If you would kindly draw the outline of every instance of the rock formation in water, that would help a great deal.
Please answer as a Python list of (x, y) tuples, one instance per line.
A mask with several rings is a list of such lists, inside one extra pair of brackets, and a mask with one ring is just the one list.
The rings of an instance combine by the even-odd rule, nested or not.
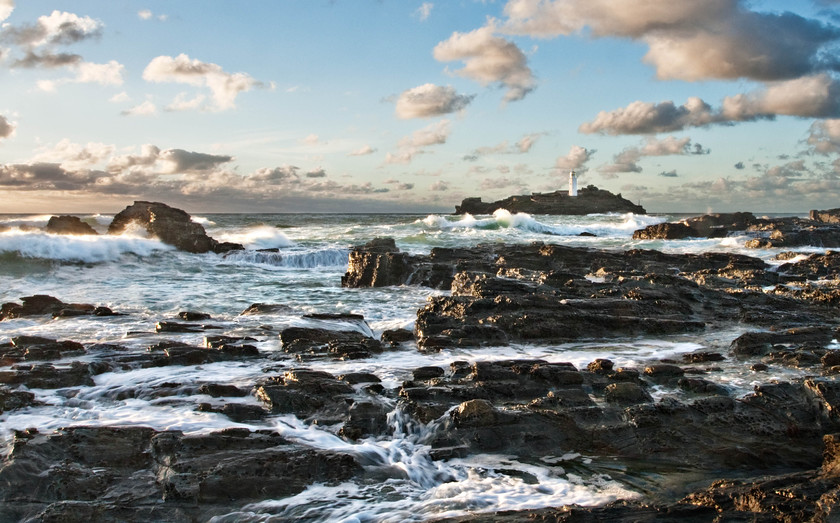
[(482, 202), (481, 197), (472, 197), (464, 199), (460, 205), (456, 206), (455, 214), (491, 214), (499, 209), (505, 209), (511, 212), (522, 212), (532, 214), (572, 215), (583, 215), (595, 213), (627, 213), (646, 214), (646, 210), (639, 205), (634, 204), (623, 197), (591, 185), (580, 190), (577, 196), (569, 196), (568, 191), (561, 190), (551, 193), (534, 193), (530, 195), (520, 195), (511, 197), (491, 203)]
[(172, 245), (181, 250), (193, 253), (215, 252), (220, 253), (243, 249), (242, 245), (218, 241), (208, 236), (204, 228), (201, 224), (192, 221), (190, 215), (184, 211), (159, 202), (135, 201), (133, 205), (129, 206), (115, 216), (108, 230), (108, 234), (122, 234), (130, 224), (135, 223), (144, 228), (149, 234), (159, 238), (162, 242)]
[(63, 215), (61, 216), (51, 216), (45, 228), (46, 232), (57, 234), (84, 235), (95, 235), (99, 234), (89, 225), (76, 216)]

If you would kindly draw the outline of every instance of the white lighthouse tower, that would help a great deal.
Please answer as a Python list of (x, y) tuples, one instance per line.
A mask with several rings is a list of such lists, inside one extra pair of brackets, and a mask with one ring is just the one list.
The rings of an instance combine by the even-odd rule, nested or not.
[(569, 196), (577, 196), (577, 180), (576, 171), (572, 170), (569, 175)]

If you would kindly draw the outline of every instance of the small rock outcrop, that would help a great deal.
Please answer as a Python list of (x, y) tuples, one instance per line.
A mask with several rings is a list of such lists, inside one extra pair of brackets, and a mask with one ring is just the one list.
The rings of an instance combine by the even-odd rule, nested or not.
[(649, 240), (654, 239), (682, 239), (690, 237), (709, 238), (726, 237), (730, 231), (742, 231), (757, 221), (753, 213), (743, 212), (735, 213), (726, 213), (712, 214), (689, 218), (679, 222), (672, 222), (656, 224), (634, 232), (633, 239)]
[(490, 214), (499, 209), (505, 209), (511, 212), (523, 212), (533, 214), (572, 215), (584, 215), (594, 213), (603, 213), (614, 212), (643, 214), (647, 212), (642, 206), (634, 204), (623, 197), (591, 185), (580, 190), (577, 196), (569, 196), (567, 191), (561, 190), (550, 193), (534, 193), (530, 195), (522, 195), (512, 196), (502, 200), (488, 203), (482, 201), (480, 197), (472, 197), (464, 199), (460, 205), (456, 206), (455, 214)]
[(811, 210), (809, 214), (809, 218), (813, 221), (823, 223), (840, 224), (840, 208), (834, 208), (836, 209), (822, 210)]
[(244, 249), (242, 245), (218, 241), (208, 236), (203, 226), (192, 221), (190, 215), (184, 211), (158, 202), (135, 201), (133, 205), (129, 206), (115, 216), (108, 230), (108, 234), (121, 234), (132, 223), (136, 223), (145, 228), (147, 232), (164, 242), (186, 252), (197, 253), (213, 252), (220, 253)]
[(65, 215), (59, 216), (51, 216), (45, 228), (46, 232), (55, 234), (78, 235), (96, 235), (98, 234), (88, 223), (84, 222), (79, 218), (75, 216)]

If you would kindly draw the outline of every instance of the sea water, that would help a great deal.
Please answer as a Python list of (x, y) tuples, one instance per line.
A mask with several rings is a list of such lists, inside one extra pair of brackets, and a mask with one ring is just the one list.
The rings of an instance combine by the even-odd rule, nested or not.
[[(671, 241), (632, 241), (633, 230), (675, 218), (663, 215), (605, 214), (582, 216), (534, 216), (498, 211), (493, 216), (297, 214), (211, 214), (193, 217), (214, 239), (244, 244), (247, 250), (220, 255), (183, 253), (134, 228), (118, 236), (59, 236), (41, 231), (50, 215), (0, 215), (0, 281), (0, 302), (18, 302), (22, 296), (49, 294), (69, 303), (89, 303), (108, 307), (123, 315), (111, 317), (23, 318), (0, 322), (0, 344), (20, 335), (35, 335), (90, 344), (116, 344), (139, 352), (165, 337), (153, 331), (157, 321), (175, 320), (179, 311), (209, 312), (220, 333), (255, 337), (259, 350), (284, 361), (278, 333), (288, 326), (328, 326), (321, 320), (303, 318), (308, 313), (351, 313), (364, 315), (365, 324), (349, 322), (343, 327), (360, 329), (377, 337), (386, 329), (412, 328), (418, 310), (429, 297), (447, 292), (410, 286), (350, 290), (340, 286), (351, 248), (378, 237), (392, 237), (401, 251), (427, 255), (433, 247), (467, 247), (485, 243), (543, 243), (618, 250), (643, 248), (675, 253), (728, 252), (761, 257), (770, 264), (779, 250), (747, 250), (744, 237)], [(337, 485), (312, 485), (296, 496), (246, 505), (215, 521), (416, 521), (476, 512), (544, 507), (568, 504), (594, 505), (635, 495), (632, 487), (615, 473), (615, 465), (562, 451), (539, 462), (522, 462), (505, 455), (477, 455), (447, 460), (431, 460), (429, 443), (440, 423), (418, 424), (401, 413), (396, 403), (390, 418), (393, 435), (349, 443), (326, 428), (308, 425), (291, 415), (275, 416), (256, 423), (237, 423), (218, 413), (196, 411), (196, 404), (215, 400), (196, 391), (202, 383), (226, 383), (248, 388), (265, 376), (266, 359), (107, 372), (94, 377), (94, 386), (32, 391), (44, 405), (0, 413), (0, 443), (7, 445), (13, 431), (33, 427), (42, 432), (74, 425), (139, 425), (199, 434), (231, 427), (277, 430), (287, 438), (307, 446), (354, 454), (365, 467), (377, 471), (377, 481), (356, 480)], [(532, 358), (570, 362), (580, 369), (595, 358), (609, 358), (619, 366), (633, 366), (698, 350), (724, 351), (740, 331), (725, 332), (556, 344), (518, 344), (489, 348), (458, 348), (427, 355), (409, 347), (364, 360), (311, 362), (305, 365), (332, 373), (369, 372), (376, 374), (387, 389), (398, 388), (417, 366), (448, 366), (451, 361)], [(741, 367), (721, 362), (722, 371), (708, 376), (737, 394), (747, 394), (757, 381)], [(271, 314), (241, 315), (253, 302), (287, 306)], [(113, 216), (96, 214), (79, 217), (104, 234)], [(168, 338), (200, 346), (204, 333), (166, 334)], [(179, 385), (164, 399), (151, 392), (172, 383)], [(257, 405), (255, 397), (225, 399)], [(95, 361), (96, 353), (90, 350), (81, 361)], [(803, 255), (821, 249), (799, 248)], [(764, 375), (764, 380), (791, 375)]]

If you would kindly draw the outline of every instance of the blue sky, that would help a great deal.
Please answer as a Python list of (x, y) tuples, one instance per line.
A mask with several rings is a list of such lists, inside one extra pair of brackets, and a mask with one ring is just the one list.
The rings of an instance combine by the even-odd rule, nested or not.
[(108, 1), (0, 0), (0, 212), (113, 212), (138, 199), (163, 201), (193, 212), (448, 212), (467, 195), (490, 199), (566, 188), (568, 169), (578, 170), (581, 182), (618, 192), (653, 212), (751, 210), (757, 212), (797, 212), (840, 206), (840, 1), (638, 0), (469, 0), (428, 2), (399, 0)]

